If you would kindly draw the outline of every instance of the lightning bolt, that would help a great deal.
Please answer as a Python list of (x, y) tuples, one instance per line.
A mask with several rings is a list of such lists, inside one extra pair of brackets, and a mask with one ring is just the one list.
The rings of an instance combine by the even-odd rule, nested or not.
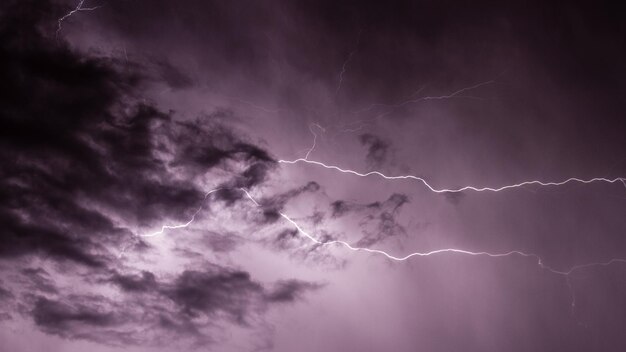
[[(202, 209), (204, 207), (200, 206), (193, 214), (189, 221), (185, 223), (173, 225), (162, 225), (160, 230), (147, 234), (139, 235), (139, 237), (152, 237), (157, 236), (164, 233), (167, 229), (175, 229), (186, 228), (194, 222), (197, 215)], [(217, 188), (206, 192), (203, 198), (203, 201), (207, 199), (208, 196), (214, 193), (223, 189), (224, 188)]]
[[(572, 297), (571, 306), (575, 307), (576, 299), (570, 278), (575, 271), (586, 268), (597, 266), (608, 266), (615, 263), (626, 263), (626, 259), (614, 258), (604, 262), (597, 262), (575, 265), (566, 270), (559, 270), (546, 265), (541, 257), (537, 254), (515, 250), (499, 253), (494, 253), (483, 251), (472, 251), (456, 248), (446, 248), (423, 252), (413, 252), (403, 256), (397, 256), (382, 250), (365, 247), (356, 247), (345, 241), (337, 240), (321, 241), (302, 228), (297, 222), (283, 212), (277, 212), (281, 217), (296, 228), (298, 232), (314, 244), (322, 246), (339, 245), (352, 251), (359, 252), (365, 252), (380, 255), (394, 261), (405, 261), (414, 257), (425, 257), (443, 254), (459, 254), (471, 256), (484, 256), (494, 258), (517, 256), (534, 259), (539, 267), (552, 273), (565, 277)], [(604, 178), (581, 179), (573, 177), (560, 182), (546, 182), (535, 180), (497, 187), (484, 187), (466, 186), (454, 189), (438, 189), (433, 187), (423, 178), (412, 175), (388, 176), (378, 171), (363, 173), (308, 159), (316, 146), (317, 135), (314, 129), (315, 126), (325, 133), (325, 128), (316, 123), (311, 123), (308, 128), (313, 135), (313, 142), (304, 158), (292, 160), (279, 160), (278, 163), (289, 164), (305, 163), (361, 177), (376, 176), (389, 180), (396, 180), (409, 179), (419, 181), (431, 191), (435, 193), (455, 193), (469, 190), (479, 192), (499, 192), (509, 189), (523, 187), (529, 185), (552, 186), (560, 186), (572, 182), (587, 184), (598, 182), (614, 183), (621, 182), (626, 188), (626, 178), (616, 178), (612, 179)], [(163, 234), (166, 230), (186, 228), (194, 222), (197, 215), (204, 207), (200, 206), (186, 223), (171, 225), (162, 225), (160, 230), (150, 233), (139, 235), (140, 238), (154, 237)], [(245, 188), (239, 188), (256, 207), (263, 207)], [(225, 188), (216, 188), (205, 193), (203, 201), (207, 199), (210, 195)], [(124, 254), (129, 245), (122, 249), (119, 258)]]
[[(570, 305), (574, 310), (576, 303), (576, 296), (571, 281), (571, 276), (575, 271), (596, 266), (608, 266), (615, 263), (626, 263), (626, 259), (618, 258), (613, 258), (604, 262), (597, 262), (575, 265), (566, 270), (558, 270), (546, 265), (541, 257), (532, 253), (528, 253), (516, 250), (500, 253), (492, 253), (484, 251), (471, 251), (454, 248), (447, 248), (434, 250), (426, 252), (413, 252), (403, 256), (396, 256), (382, 250), (375, 249), (364, 247), (355, 247), (345, 241), (339, 240), (320, 241), (302, 228), (297, 222), (283, 212), (279, 212), (279, 215), (289, 223), (296, 228), (297, 231), (313, 243), (320, 246), (339, 245), (352, 251), (359, 252), (364, 252), (381, 255), (394, 261), (405, 261), (414, 257), (425, 257), (443, 254), (459, 254), (473, 256), (485, 256), (493, 258), (497, 258), (513, 256), (518, 256), (535, 259), (539, 267), (554, 274), (565, 277), (570, 292), (571, 300)], [(259, 207), (261, 206), (246, 189), (241, 188), (249, 200)]]
[[(368, 248), (366, 247), (355, 247), (344, 241), (338, 240), (321, 241), (316, 238), (303, 229), (297, 222), (283, 212), (279, 212), (280, 216), (292, 225), (304, 236), (315, 244), (326, 246), (336, 244), (343, 246), (352, 251), (360, 251), (382, 255), (389, 259), (396, 261), (405, 261), (413, 257), (425, 257), (438, 254), (453, 253), (473, 256), (504, 257), (515, 255), (532, 258), (536, 259), (539, 266), (555, 274), (568, 276), (575, 271), (581, 269), (596, 266), (606, 266), (618, 262), (622, 262), (626, 263), (626, 259), (615, 258), (605, 262), (601, 262), (576, 265), (565, 271), (557, 270), (545, 265), (542, 258), (535, 254), (514, 250), (502, 253), (492, 253), (481, 251), (477, 252), (454, 248), (447, 248), (434, 250), (426, 252), (415, 252), (402, 256), (396, 256), (382, 250)], [(246, 189), (240, 188), (252, 203), (261, 208), (261, 206)]]
[[(417, 98), (406, 100), (402, 102), (395, 104), (374, 104), (367, 108), (360, 110), (362, 111), (366, 111), (371, 109), (376, 106), (382, 106), (391, 108), (396, 109), (407, 105), (430, 100), (443, 100), (458, 97), (477, 99), (479, 98), (471, 96), (466, 96), (461, 94), (468, 91), (476, 89), (483, 86), (495, 83), (495, 80), (490, 80), (485, 82), (479, 83), (472, 86), (466, 87), (446, 95), (436, 96), (425, 96)], [(419, 93), (423, 88), (418, 91)]]
[(325, 164), (325, 163), (304, 158), (292, 160), (279, 160), (278, 163), (291, 164), (304, 163), (317, 166), (347, 174), (351, 174), (359, 177), (378, 176), (387, 180), (406, 180), (408, 179), (417, 181), (421, 183), (434, 193), (456, 193), (470, 190), (478, 192), (498, 192), (510, 189), (523, 187), (528, 185), (551, 186), (561, 186), (570, 183), (579, 183), (588, 184), (596, 182), (614, 183), (621, 182), (626, 188), (626, 178), (620, 177), (611, 179), (602, 177), (598, 177), (589, 179), (583, 179), (572, 177), (562, 181), (554, 182), (545, 182), (537, 180), (525, 181), (516, 184), (512, 184), (498, 187), (487, 187), (465, 186), (458, 188), (447, 188), (437, 189), (427, 182), (424, 178), (412, 175), (389, 176), (377, 171), (372, 171), (364, 173), (349, 169), (345, 169), (338, 166)]
[[(571, 281), (571, 275), (578, 270), (598, 266), (608, 266), (615, 263), (626, 263), (626, 259), (618, 258), (613, 258), (607, 261), (575, 265), (566, 270), (559, 270), (545, 265), (543, 259), (536, 254), (516, 250), (500, 253), (492, 253), (484, 251), (471, 251), (455, 248), (446, 248), (423, 252), (413, 252), (403, 256), (396, 256), (382, 250), (363, 247), (355, 247), (347, 242), (340, 240), (320, 241), (306, 231), (295, 221), (285, 213), (279, 212), (280, 216), (296, 228), (298, 232), (315, 244), (323, 246), (336, 244), (356, 252), (364, 252), (381, 255), (394, 261), (405, 261), (414, 257), (424, 257), (442, 254), (459, 254), (473, 256), (484, 256), (495, 258), (514, 256), (518, 256), (535, 259), (539, 267), (552, 273), (565, 277), (571, 296), (572, 315), (576, 304), (576, 296)], [(620, 177), (611, 179), (602, 177), (583, 179), (572, 177), (562, 181), (554, 182), (545, 182), (537, 180), (526, 181), (514, 184), (497, 187), (485, 187), (467, 186), (451, 189), (438, 189), (429, 184), (424, 178), (412, 175), (388, 176), (379, 171), (373, 171), (364, 173), (317, 161), (308, 159), (309, 152), (305, 157), (293, 160), (279, 160), (278, 163), (289, 164), (305, 163), (336, 171), (361, 177), (377, 176), (387, 180), (404, 180), (408, 179), (417, 181), (421, 183), (434, 193), (456, 193), (469, 190), (479, 192), (498, 192), (530, 185), (549, 186), (560, 186), (570, 183), (579, 183), (588, 184), (596, 182), (614, 183), (621, 182), (626, 188), (626, 178)], [(444, 99), (453, 97), (463, 92), (491, 82), (484, 83), (463, 89), (446, 96), (437, 97), (437, 99)], [(241, 189), (254, 204), (259, 205), (246, 190)], [(404, 103), (415, 102), (434, 97), (425, 97), (417, 100), (411, 100)]]
[[(351, 114), (358, 115), (372, 110), (379, 107), (388, 109), (387, 110), (373, 117), (365, 119), (358, 119), (339, 125), (340, 132), (347, 133), (357, 132), (367, 125), (378, 120), (383, 117), (387, 116), (395, 110), (406, 105), (432, 100), (442, 100), (458, 98), (483, 99), (478, 97), (461, 94), (477, 88), (497, 82), (494, 80), (490, 80), (467, 87), (462, 88), (445, 95), (435, 96), (425, 96), (414, 98), (426, 88), (426, 85), (421, 87), (406, 98), (400, 102), (391, 104), (385, 103), (374, 103), (369, 105), (369, 106), (352, 111)], [(340, 78), (340, 83), (341, 83), (344, 71), (343, 69)], [(336, 92), (338, 92), (340, 85), (339, 85)]]
[(365, 112), (370, 111), (377, 107), (387, 108), (388, 110), (377, 115), (372, 118), (356, 120), (347, 124), (350, 125), (359, 123), (364, 124), (367, 122), (375, 121), (390, 114), (397, 109), (407, 105), (414, 104), (421, 102), (433, 100), (444, 100), (457, 98), (478, 99), (484, 99), (478, 97), (466, 95), (462, 95), (463, 93), (497, 82), (494, 80), (491, 80), (483, 82), (470, 86), (459, 89), (449, 94), (437, 96), (425, 96), (414, 98), (413, 97), (421, 92), (425, 87), (425, 85), (409, 96), (409, 98), (398, 103), (391, 104), (381, 103), (375, 103), (363, 108), (353, 111), (352, 114), (358, 115)]
[(309, 125), (309, 128), (310, 132), (314, 135), (312, 145), (308, 150), (306, 154), (304, 159), (308, 159), (308, 158), (315, 148), (316, 147), (317, 135), (313, 129), (313, 127), (315, 127), (319, 128), (322, 132), (326, 132), (325, 128), (323, 127), (317, 123), (313, 123)]
[(62, 23), (67, 19), (76, 13), (82, 11), (93, 11), (103, 6), (83, 7), (86, 0), (80, 0), (76, 7), (72, 10), (57, 20), (58, 24), (57, 29), (55, 33), (55, 38), (58, 38), (58, 36), (62, 28)]
[[(420, 99), (424, 100), (427, 98), (431, 98), (426, 100), (431, 100), (435, 98), (444, 99), (445, 96), (435, 97), (429, 97), (415, 98), (415, 96), (421, 93), (427, 86), (423, 86), (398, 103), (393, 104), (383, 103), (374, 103), (364, 108), (359, 109), (351, 112), (354, 114), (359, 114), (364, 112), (369, 111), (377, 107), (399, 107), (403, 105), (409, 104), (410, 101), (416, 102)], [(447, 96), (448, 98), (453, 97), (457, 94), (454, 93), (460, 94), (461, 93), (453, 92)], [(465, 88), (465, 90), (469, 90), (472, 88), (470, 87)]]
[(259, 105), (251, 101), (245, 100), (241, 98), (227, 95), (224, 95), (225, 97), (233, 100), (237, 102), (248, 106), (255, 109), (268, 113), (277, 113), (283, 110), (282, 108), (270, 108)]
[[(575, 265), (566, 270), (558, 270), (544, 264), (543, 260), (539, 255), (516, 250), (499, 253), (492, 253), (484, 251), (472, 251), (455, 248), (446, 248), (434, 250), (426, 252), (413, 252), (403, 256), (397, 256), (382, 250), (365, 247), (355, 247), (345, 241), (339, 240), (334, 240), (322, 241), (313, 236), (294, 220), (283, 212), (278, 212), (279, 215), (290, 224), (295, 227), (298, 232), (309, 240), (314, 244), (322, 246), (339, 245), (351, 251), (358, 252), (365, 252), (380, 255), (394, 261), (405, 261), (414, 257), (425, 257), (443, 254), (459, 254), (471, 256), (485, 256), (493, 258), (497, 258), (513, 256), (518, 256), (535, 259), (539, 267), (552, 273), (558, 275), (565, 277), (572, 297), (571, 306), (575, 307), (575, 295), (571, 284), (570, 277), (575, 271), (596, 266), (608, 266), (615, 263), (626, 263), (626, 259), (618, 258), (614, 258), (604, 262), (597, 262)], [(172, 225), (162, 225), (160, 230), (150, 233), (137, 236), (139, 237), (153, 237), (164, 234), (165, 230), (186, 228), (194, 222), (197, 215), (202, 209), (201, 205), (188, 221), (184, 223)], [(254, 205), (258, 207), (263, 207), (250, 193), (246, 188), (239, 188)], [(225, 188), (218, 188), (206, 192), (203, 200), (205, 200), (212, 194)], [(122, 257), (127, 248), (134, 244), (134, 243), (123, 248), (119, 254), (118, 259)]]
[[(136, 244), (138, 238), (146, 238), (158, 236), (163, 234), (167, 230), (174, 229), (178, 229), (185, 228), (189, 226), (194, 222), (197, 215), (203, 208), (201, 205), (192, 215), (188, 221), (184, 223), (172, 225), (162, 225), (160, 230), (153, 232), (144, 234), (136, 235), (133, 237), (135, 240), (123, 247), (118, 254), (118, 259), (122, 257), (125, 253), (128, 248)], [(203, 202), (212, 194), (219, 191), (225, 188), (217, 188), (206, 192), (203, 198)]]
[(355, 54), (357, 50), (359, 45), (362, 32), (360, 29), (357, 39), (355, 47), (349, 54), (347, 58), (344, 62), (342, 66), (342, 68), (339, 74), (339, 78), (337, 87), (335, 91), (335, 95), (339, 94), (343, 81), (345, 72), (346, 74), (347, 67), (350, 62)]

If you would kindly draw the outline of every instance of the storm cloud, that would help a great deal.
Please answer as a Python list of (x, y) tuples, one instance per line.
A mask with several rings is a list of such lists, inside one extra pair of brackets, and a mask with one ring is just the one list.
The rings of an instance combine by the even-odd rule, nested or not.
[(626, 289), (623, 282), (626, 259), (624, 183), (626, 51), (622, 10), (615, 2), (572, 3), (537, 1), (436, 1), (221, 1), (71, 0), (7, 1), (0, 6), (0, 144), (0, 346), (11, 351), (51, 350), (108, 352), (189, 350), (250, 351), (416, 351), (624, 351)]
[[(242, 198), (240, 188), (252, 189), (265, 181), (275, 162), (268, 152), (212, 116), (187, 121), (177, 120), (173, 111), (164, 112), (149, 101), (140, 98), (140, 92), (150, 80), (139, 67), (136, 71), (121, 68), (116, 60), (83, 54), (69, 47), (63, 39), (55, 40), (44, 32), (60, 8), (49, 3), (12, 2), (4, 7), (0, 29), (0, 78), (10, 89), (0, 99), (0, 220), (3, 224), (0, 241), (0, 256), (5, 260), (26, 263), (37, 260), (46, 260), (53, 273), (40, 269), (24, 269), (20, 275), (25, 279), (11, 283), (18, 290), (28, 289), (28, 295), (19, 298), (37, 326), (45, 332), (73, 339), (86, 339), (106, 344), (139, 343), (151, 344), (159, 339), (135, 333), (137, 324), (177, 332), (182, 325), (196, 337), (204, 336), (200, 324), (194, 321), (200, 315), (211, 316), (211, 320), (226, 319), (214, 313), (223, 312), (234, 323), (244, 325), (248, 314), (261, 312), (270, 303), (293, 300), (309, 287), (304, 284), (279, 291), (269, 291), (246, 272), (215, 265), (208, 271), (185, 270), (166, 283), (151, 272), (123, 273), (118, 270), (119, 251), (136, 235), (133, 229), (167, 219), (184, 222), (206, 198), (196, 179), (211, 172), (220, 174), (218, 186), (224, 189), (215, 199), (228, 206)], [(67, 275), (93, 291), (110, 284), (126, 298), (113, 299), (106, 295), (81, 293), (54, 284), (60, 279), (57, 265), (64, 267)], [(166, 83), (176, 88), (189, 85), (188, 80), (175, 73), (172, 67), (162, 63)], [(141, 250), (142, 240), (135, 240), (128, 251)]]

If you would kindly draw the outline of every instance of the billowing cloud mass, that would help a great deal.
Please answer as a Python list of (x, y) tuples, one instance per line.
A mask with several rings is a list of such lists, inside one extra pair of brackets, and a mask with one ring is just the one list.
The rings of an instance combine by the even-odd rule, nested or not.
[(407, 1), (381, 2), (345, 1), (242, 1), (10, 0), (0, 5), (0, 218), (0, 350), (15, 351), (281, 351), (623, 351), (626, 347), (626, 273), (626, 177), (625, 140), (626, 47), (622, 11), (613, 3)]
[[(201, 268), (185, 270), (165, 279), (148, 270), (134, 271), (127, 265), (119, 266), (122, 250), (152, 250), (150, 245), (137, 237), (136, 228), (157, 225), (163, 221), (186, 222), (195, 208), (206, 200), (204, 183), (213, 183), (220, 190), (212, 200), (227, 208), (242, 200), (242, 189), (251, 190), (263, 183), (276, 163), (269, 153), (229, 127), (219, 116), (222, 112), (189, 121), (177, 121), (174, 111), (162, 111), (137, 95), (148, 79), (140, 69), (136, 72), (122, 69), (118, 61), (79, 53), (62, 40), (56, 41), (44, 32), (46, 25), (61, 8), (45, 4), (14, 2), (5, 9), (0, 32), (2, 80), (10, 88), (1, 99), (1, 196), (0, 217), (3, 226), (0, 250), (5, 272), (12, 261), (26, 267), (10, 275), (1, 292), (3, 301), (15, 301), (24, 316), (31, 319), (42, 331), (72, 339), (85, 339), (111, 345), (166, 343), (165, 336), (186, 335), (201, 341), (212, 341), (211, 335), (200, 330), (223, 320), (246, 326), (250, 315), (259, 313), (269, 305), (293, 301), (318, 285), (298, 280), (280, 281), (266, 288), (246, 271), (212, 264)], [(162, 64), (166, 83), (177, 87), (191, 84), (178, 76), (173, 67)], [(317, 186), (312, 183), (275, 199), (271, 208), (281, 207), (292, 196)], [(57, 287), (57, 281), (73, 280), (75, 287)], [(87, 287), (92, 293), (78, 293)]]

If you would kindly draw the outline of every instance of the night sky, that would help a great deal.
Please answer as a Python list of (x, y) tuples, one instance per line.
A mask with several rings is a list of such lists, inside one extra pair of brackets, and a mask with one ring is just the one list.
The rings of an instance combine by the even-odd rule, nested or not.
[(626, 23), (623, 9), (613, 2), (492, 1), (324, 1), (6, 0), (0, 6), (0, 251), (0, 352), (297, 351), (626, 351)]

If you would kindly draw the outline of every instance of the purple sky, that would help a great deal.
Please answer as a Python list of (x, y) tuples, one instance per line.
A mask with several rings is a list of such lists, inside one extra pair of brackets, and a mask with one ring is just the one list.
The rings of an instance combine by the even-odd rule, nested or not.
[(626, 99), (626, 29), (619, 7), (605, 3), (410, 1), (403, 2), (323, 1), (157, 1), (139, 0), (33, 1), (10, 1), (0, 6), (0, 79), (6, 91), (0, 98), (0, 351), (369, 351), (626, 351)]

